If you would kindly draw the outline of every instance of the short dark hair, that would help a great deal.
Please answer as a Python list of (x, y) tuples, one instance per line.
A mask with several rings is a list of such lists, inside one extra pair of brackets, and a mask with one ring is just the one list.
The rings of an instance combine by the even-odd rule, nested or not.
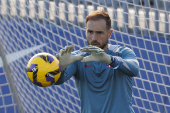
[(98, 10), (91, 12), (86, 18), (86, 25), (89, 19), (90, 20), (96, 20), (103, 19), (107, 22), (106, 23), (107, 30), (110, 30), (111, 26), (111, 21), (110, 17), (107, 12), (106, 12), (103, 10)]

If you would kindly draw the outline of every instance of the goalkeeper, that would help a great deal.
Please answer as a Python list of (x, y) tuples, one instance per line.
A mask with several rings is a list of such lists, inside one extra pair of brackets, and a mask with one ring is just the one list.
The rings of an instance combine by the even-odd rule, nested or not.
[(87, 42), (89, 46), (80, 49), (80, 50), (72, 52), (73, 46), (66, 46), (64, 50), (63, 48), (58, 55), (57, 53), (57, 58), (59, 59), (62, 71), (59, 80), (54, 84), (57, 85), (62, 84), (73, 76), (75, 77), (76, 84), (81, 102), (81, 112), (84, 113), (134, 113), (132, 106), (132, 91), (133, 81), (132, 77), (138, 76), (139, 66), (135, 53), (131, 49), (117, 45), (111, 45), (107, 43), (112, 33), (111, 26), (111, 20), (108, 14), (104, 11), (95, 11), (91, 13), (86, 17), (86, 29), (85, 31)]

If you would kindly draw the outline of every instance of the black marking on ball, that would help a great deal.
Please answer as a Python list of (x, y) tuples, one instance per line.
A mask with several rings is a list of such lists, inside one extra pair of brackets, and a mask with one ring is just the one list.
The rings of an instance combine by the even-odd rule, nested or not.
[(48, 72), (52, 75), (55, 75), (59, 73), (59, 69), (51, 72)]
[(30, 71), (34, 72), (33, 73), (33, 80), (36, 80), (37, 78), (38, 66), (38, 64), (32, 64), (30, 68)]
[(38, 56), (41, 57), (46, 63), (48, 61), (47, 56), (42, 55)]
[(36, 80), (37, 79), (37, 75), (38, 69), (39, 68), (35, 67), (36, 68), (34, 72), (33, 70), (33, 79)]
[(46, 55), (48, 56), (42, 55), (38, 56), (41, 58), (46, 62), (50, 63), (50, 64), (55, 60), (51, 57), (53, 56)]

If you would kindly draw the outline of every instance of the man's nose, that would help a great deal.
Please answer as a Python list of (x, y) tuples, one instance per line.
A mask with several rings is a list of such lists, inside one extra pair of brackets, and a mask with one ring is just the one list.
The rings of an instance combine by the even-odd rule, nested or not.
[(95, 32), (92, 37), (92, 41), (97, 40), (97, 37)]

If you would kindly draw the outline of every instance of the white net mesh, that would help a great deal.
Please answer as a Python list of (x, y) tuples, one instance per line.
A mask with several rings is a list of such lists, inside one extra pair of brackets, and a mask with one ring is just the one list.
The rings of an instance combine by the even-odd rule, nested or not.
[[(73, 78), (72, 78), (63, 84), (58, 86), (52, 86), (45, 88), (41, 88), (36, 86), (31, 83), (26, 74), (26, 66), (29, 59), (35, 54), (41, 52), (48, 52), (54, 55), (66, 45), (75, 45), (75, 50), (87, 45), (84, 29), (85, 25), (85, 17), (90, 12), (97, 9), (101, 10), (102, 9), (107, 10), (112, 19), (112, 27), (114, 31), (109, 41), (112, 44), (117, 44), (131, 48), (136, 53), (140, 66), (140, 72), (138, 76), (134, 78), (133, 95), (132, 101), (134, 110), (137, 113), (170, 113), (170, 51), (169, 40), (170, 36), (169, 31), (169, 23), (170, 25), (169, 16), (170, 2), (167, 0), (40, 0), (1, 0), (0, 5), (0, 40), (4, 50), (10, 69), (24, 112), (29, 113), (64, 113), (62, 112), (71, 113), (80, 112), (80, 102), (75, 83)], [(3, 113), (18, 113), (12, 92), (9, 87), (4, 70), (3, 71), (2, 59), (0, 59), (0, 110)]]

